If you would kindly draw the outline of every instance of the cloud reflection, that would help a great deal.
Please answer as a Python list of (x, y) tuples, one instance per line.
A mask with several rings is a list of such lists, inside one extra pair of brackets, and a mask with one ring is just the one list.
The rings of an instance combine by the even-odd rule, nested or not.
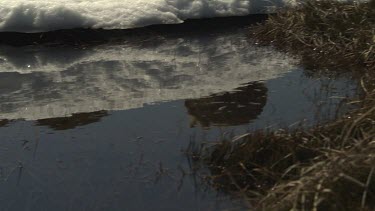
[(165, 101), (200, 98), (214, 94), (233, 90), (240, 86), (249, 82), (275, 78), (293, 69), (295, 61), (284, 54), (276, 51), (269, 47), (251, 46), (246, 39), (246, 30), (240, 32), (209, 34), (198, 36), (173, 36), (161, 38), (155, 38), (156, 43), (152, 43), (153, 37), (145, 41), (142, 37), (129, 43), (100, 45), (87, 48), (28, 46), (30, 47), (14, 47), (0, 46), (0, 119), (23, 119), (32, 120), (68, 117), (76, 113), (87, 113), (105, 110), (124, 110), (142, 107), (147, 104)]

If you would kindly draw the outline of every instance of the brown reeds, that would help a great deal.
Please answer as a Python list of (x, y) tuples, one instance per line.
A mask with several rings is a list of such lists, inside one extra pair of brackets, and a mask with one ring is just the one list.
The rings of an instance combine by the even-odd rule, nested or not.
[(204, 146), (195, 154), (197, 162), (203, 162), (210, 170), (211, 174), (208, 178), (209, 183), (214, 187), (225, 192), (240, 193), (255, 207), (259, 210), (359, 210), (365, 208), (372, 210), (375, 206), (375, 177), (374, 172), (375, 164), (375, 107), (369, 107), (372, 103), (361, 109), (330, 124), (313, 128), (309, 130), (297, 130), (290, 132), (283, 130), (271, 132), (260, 131), (217, 143), (212, 146)]
[[(344, 2), (328, 0), (319, 1), (315, 0), (302, 1), (296, 8), (282, 10), (274, 15), (270, 15), (266, 23), (252, 29), (252, 35), (260, 44), (272, 44), (284, 50), (290, 51), (298, 55), (303, 59), (303, 63), (312, 67), (320, 68), (324, 67), (352, 69), (360, 64), (364, 67), (375, 70), (375, 6), (375, 1), (358, 3), (359, 2), (351, 1)], [(357, 72), (361, 68), (356, 68)], [(316, 61), (319, 61), (318, 67)]]

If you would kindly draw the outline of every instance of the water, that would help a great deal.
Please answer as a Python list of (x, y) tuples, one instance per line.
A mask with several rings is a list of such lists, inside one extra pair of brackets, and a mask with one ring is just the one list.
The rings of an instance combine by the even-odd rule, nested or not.
[(247, 29), (242, 26), (235, 26), (218, 31), (213, 27), (200, 33), (186, 33), (170, 32), (153, 36), (145, 35), (129, 39), (124, 38), (122, 42), (93, 45), (83, 48), (68, 46), (30, 46), (22, 47), (0, 46), (0, 53), (0, 126), (0, 202), (2, 210), (209, 210), (244, 209), (244, 204), (238, 199), (205, 186), (199, 176), (194, 174), (184, 153), (191, 141), (218, 141), (220, 137), (239, 134), (261, 128), (293, 127), (300, 124), (306, 126), (335, 118), (344, 97), (356, 95), (356, 84), (347, 78), (312, 77), (292, 58), (269, 47), (253, 46), (246, 37)]

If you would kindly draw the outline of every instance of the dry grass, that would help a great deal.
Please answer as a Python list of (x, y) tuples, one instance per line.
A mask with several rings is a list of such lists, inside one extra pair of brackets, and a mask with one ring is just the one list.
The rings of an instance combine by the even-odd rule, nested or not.
[(307, 131), (298, 130), (291, 132), (280, 130), (272, 132), (259, 131), (255, 133), (246, 134), (240, 138), (235, 138), (212, 145), (203, 145), (199, 150), (195, 149), (196, 162), (205, 164), (210, 170), (208, 181), (212, 186), (222, 191), (236, 194), (240, 193), (247, 198), (253, 208), (256, 207), (260, 210), (288, 210), (292, 209), (299, 210), (360, 210), (364, 209), (373, 210), (375, 206), (375, 177), (373, 173), (375, 166), (375, 108), (372, 101), (361, 109), (331, 124), (313, 128)]
[[(375, 70), (375, 1), (373, 0), (369, 3), (358, 3), (354, 2), (342, 3), (335, 1), (326, 0), (320, 1), (309, 0), (295, 9), (287, 9), (270, 16), (266, 23), (255, 28), (252, 31), (253, 36), (262, 44), (273, 44), (282, 49), (296, 53), (303, 59), (303, 63), (311, 68), (316, 67), (316, 61), (321, 61), (317, 68), (321, 68), (325, 66), (328, 68), (340, 68), (349, 69), (348, 66), (352, 68), (360, 64), (368, 69)], [(356, 71), (361, 70), (356, 67)]]
[(188, 150), (193, 157), (197, 166), (202, 164), (210, 170), (210, 175), (206, 178), (208, 183), (221, 191), (244, 196), (254, 209), (262, 210), (375, 210), (375, 109), (374, 105), (375, 99), (375, 90), (370, 90), (366, 98), (361, 102), (362, 108), (351, 113), (330, 124), (315, 127), (308, 130), (298, 130), (292, 131), (280, 130), (271, 132), (260, 131), (222, 141), (213, 145), (202, 145)]
[(357, 105), (358, 109), (353, 111), (331, 123), (306, 130), (298, 130), (260, 131), (222, 141), (213, 145), (204, 145), (189, 150), (196, 163), (208, 167), (210, 171), (207, 182), (214, 187), (223, 191), (242, 195), (247, 199), (252, 209), (261, 210), (375, 210), (375, 85), (374, 81), (375, 61), (375, 0), (368, 3), (342, 3), (326, 1), (309, 1), (294, 9), (288, 9), (270, 17), (265, 24), (258, 26), (253, 30), (254, 36), (262, 44), (272, 44), (279, 48), (294, 53), (302, 58), (302, 63), (310, 68), (325, 69), (329, 72), (349, 70), (360, 75), (360, 83), (365, 94), (359, 99), (353, 99), (352, 103)]

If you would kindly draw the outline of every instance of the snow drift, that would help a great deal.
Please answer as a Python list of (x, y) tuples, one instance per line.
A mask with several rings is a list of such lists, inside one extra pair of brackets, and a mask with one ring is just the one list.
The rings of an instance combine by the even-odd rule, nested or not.
[(156, 24), (177, 24), (182, 22), (187, 19), (193, 19), (213, 17), (238, 16), (260, 13), (267, 13), (272, 7), (284, 5), (283, 0), (276, 0), (272, 1), (266, 0), (2, 0), (0, 3), (0, 32), (8, 31), (27, 32), (36, 32), (56, 30), (61, 29), (82, 28), (125, 29), (139, 27)]

